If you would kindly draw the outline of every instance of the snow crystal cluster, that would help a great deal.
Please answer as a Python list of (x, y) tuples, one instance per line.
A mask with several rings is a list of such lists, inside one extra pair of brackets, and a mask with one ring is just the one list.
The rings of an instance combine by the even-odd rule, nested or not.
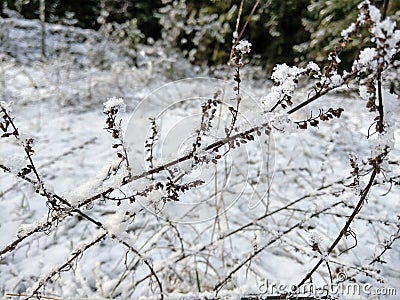
[(293, 121), (287, 113), (283, 111), (279, 111), (281, 112), (271, 113), (268, 114), (268, 118), (270, 119), (270, 123), (274, 128), (280, 132), (285, 134), (289, 134), (294, 133), (297, 129), (297, 127)]
[[(381, 18), (381, 14), (379, 10), (379, 9), (372, 5), (371, 4), (369, 0), (365, 0), (358, 5), (358, 8), (361, 9), (365, 6), (367, 6), (370, 19), (375, 23), (379, 22)], [(362, 11), (358, 17), (357, 22), (358, 20), (361, 24), (365, 23), (366, 17), (365, 13)]]
[(324, 248), (321, 244), (322, 240), (321, 236), (315, 231), (312, 231), (310, 235), (310, 243), (314, 250), (320, 253), (323, 259), (327, 259), (328, 255), (328, 254)]
[[(370, 149), (372, 149), (372, 157), (375, 157), (388, 150), (388, 149), (393, 150), (395, 149), (395, 131), (398, 126), (398, 118), (395, 116), (399, 113), (398, 96), (389, 92), (388, 90), (382, 89), (382, 96), (384, 105), (385, 119), (385, 125), (384, 132), (378, 134), (375, 139), (369, 139), (370, 143)], [(382, 167), (384, 169), (390, 169), (387, 165), (387, 160), (384, 160)], [(370, 94), (366, 91), (365, 92), (367, 97)], [(363, 90), (367, 90), (366, 89), (365, 86)]]
[(361, 98), (368, 101), (370, 98), (374, 96), (373, 94), (369, 92), (367, 87), (365, 86), (360, 86), (359, 89), (359, 94)]
[(357, 27), (356, 29), (356, 25), (353, 21), (349, 27), (343, 30), (342, 29), (341, 36), (346, 39), (352, 34), (352, 33), (356, 31)]
[(361, 72), (363, 72), (371, 70), (371, 71), (376, 69), (377, 67), (377, 62), (376, 58), (377, 56), (377, 52), (375, 48), (366, 48), (361, 51), (359, 55), (359, 59), (354, 62), (353, 68), (358, 70)]
[(104, 104), (104, 111), (105, 113), (109, 112), (114, 108), (119, 110), (120, 111), (125, 111), (126, 107), (126, 103), (125, 105), (124, 100), (123, 98), (110, 97), (112, 98), (108, 98), (106, 102)]
[[(378, 63), (389, 63), (392, 58), (397, 52), (398, 45), (400, 42), (400, 30), (396, 30), (396, 23), (389, 18), (381, 21), (381, 14), (378, 8), (370, 4), (370, 0), (366, 0), (359, 5), (359, 8), (368, 7), (366, 11), (362, 9), (358, 17), (358, 21), (362, 24), (364, 24), (366, 19), (368, 19), (368, 15), (373, 24), (370, 30), (372, 37), (371, 41), (376, 44), (377, 48), (366, 48), (361, 51), (358, 59), (354, 64), (353, 69), (361, 68), (360, 72), (368, 69), (372, 70), (376, 69)], [(355, 29), (355, 24), (353, 23), (350, 27), (342, 32), (342, 36), (345, 36)], [(381, 49), (378, 54), (377, 49)]]
[(235, 49), (239, 51), (243, 54), (249, 53), (251, 50), (251, 48), (252, 44), (246, 40), (242, 40), (236, 45)]
[(312, 71), (317, 74), (321, 73), (320, 72), (320, 68), (317, 64), (312, 61), (311, 61), (308, 63), (306, 68), (311, 71)]
[(340, 75), (335, 72), (334, 73), (329, 79), (330, 81), (329, 87), (331, 88), (338, 87), (342, 85), (344, 81), (341, 75)]
[(119, 208), (119, 209), (109, 216), (104, 225), (105, 228), (109, 234), (122, 238), (124, 235), (126, 238), (126, 228), (127, 224), (126, 221), (127, 219), (125, 213), (125, 212), (130, 210), (129, 205), (130, 204), (125, 201), (124, 201)]
[(10, 115), (12, 112), (12, 102), (10, 102), (0, 101), (0, 117), (3, 117), (4, 115), (3, 108), (7, 114)]
[(37, 221), (30, 224), (26, 224), (24, 223), (20, 224), (20, 225), (18, 229), (17, 236), (19, 238), (23, 237), (36, 230), (38, 229), (36, 228), (43, 228), (46, 224), (48, 220), (47, 216), (46, 216), (41, 219)]
[(304, 72), (304, 69), (296, 67), (290, 67), (284, 63), (274, 67), (274, 71), (271, 77), (274, 80), (275, 84), (271, 89), (271, 92), (265, 97), (261, 100), (264, 111), (267, 111), (270, 104), (276, 103), (280, 101), (285, 97), (292, 97), (295, 89), (297, 86), (295, 80), (298, 76)]
[(275, 83), (270, 92), (267, 96), (261, 99), (261, 104), (264, 111), (268, 111), (271, 106), (285, 99), (289, 99), (293, 96), (294, 92), (297, 87), (297, 81), (299, 77), (303, 75), (307, 72), (312, 72), (316, 74), (315, 76), (319, 77), (320, 72), (320, 68), (317, 64), (313, 62), (309, 62), (306, 68), (290, 67), (286, 63), (275, 65), (271, 78)]
[[(64, 195), (69, 200), (72, 205), (79, 205), (80, 201), (91, 197), (94, 195), (102, 193), (111, 188), (117, 188), (123, 183), (123, 178), (127, 176), (127, 172), (125, 168), (118, 169), (120, 162), (120, 158), (115, 158), (107, 164), (99, 171), (94, 179), (85, 182)], [(112, 170), (117, 170), (117, 168), (120, 172), (116, 173)]]

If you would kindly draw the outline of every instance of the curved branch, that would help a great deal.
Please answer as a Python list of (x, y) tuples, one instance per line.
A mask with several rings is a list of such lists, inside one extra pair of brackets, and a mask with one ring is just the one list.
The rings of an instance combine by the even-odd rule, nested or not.
[[(336, 238), (327, 251), (328, 256), (336, 247), (340, 241), (347, 233), (351, 224), (356, 216), (360, 211), (372, 186), (378, 171), (374, 169), (371, 175), (368, 183), (366, 187), (363, 191), (361, 195), (360, 199), (353, 211), (353, 212)], [(297, 286), (297, 290), (308, 280), (309, 280), (314, 273), (325, 260), (321, 258), (319, 261), (313, 268), (301, 281)]]

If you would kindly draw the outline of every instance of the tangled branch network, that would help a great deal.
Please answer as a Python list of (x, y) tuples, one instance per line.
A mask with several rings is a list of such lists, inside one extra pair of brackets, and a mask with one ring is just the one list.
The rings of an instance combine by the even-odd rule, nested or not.
[[(76, 175), (80, 182), (65, 188), (67, 175), (51, 174), (45, 166), (55, 165), (70, 155), (87, 149), (87, 161), (95, 161), (97, 155), (91, 147), (97, 141), (92, 138), (68, 149), (55, 158), (43, 164), (43, 146), (52, 147), (22, 132), (24, 118), (14, 113), (12, 104), (2, 100), (0, 113), (2, 181), (1, 208), (10, 213), (6, 225), (16, 229), (1, 240), (0, 271), (3, 281), (0, 288), (7, 297), (55, 299), (68, 297), (111, 298), (125, 299), (141, 297), (172, 298), (190, 294), (197, 298), (218, 299), (223, 296), (262, 299), (266, 296), (315, 299), (322, 291), (326, 297), (337, 297), (334, 292), (323, 288), (323, 283), (369, 282), (377, 288), (393, 286), (400, 279), (396, 242), (399, 237), (399, 162), (398, 125), (399, 103), (396, 95), (390, 92), (390, 74), (398, 74), (400, 34), (392, 20), (367, 1), (361, 1), (357, 20), (342, 32), (338, 45), (330, 53), (324, 69), (312, 61), (302, 67), (291, 67), (285, 64), (276, 65), (272, 75), (273, 85), (267, 95), (263, 86), (261, 97), (244, 87), (243, 69), (251, 49), (251, 42), (234, 38), (230, 64), (233, 69), (233, 82), (211, 78), (191, 78), (170, 83), (152, 92), (136, 105), (115, 96), (104, 102), (105, 128), (110, 146), (101, 150), (110, 153), (111, 161), (104, 165), (103, 156), (98, 160), (103, 168), (90, 180)], [(341, 64), (340, 54), (357, 38), (364, 42), (348, 71)], [(290, 283), (294, 288), (289, 291), (273, 292), (265, 288), (265, 278)], [(318, 287), (306, 295), (302, 287), (311, 283)], [(85, 171), (75, 160), (75, 174)], [(79, 137), (86, 132), (83, 125)]]

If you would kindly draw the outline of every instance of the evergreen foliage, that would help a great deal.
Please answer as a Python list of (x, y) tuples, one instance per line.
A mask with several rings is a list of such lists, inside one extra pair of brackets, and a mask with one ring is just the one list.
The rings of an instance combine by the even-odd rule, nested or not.
[[(64, 24), (99, 30), (108, 37), (129, 47), (135, 48), (135, 43), (161, 39), (167, 51), (179, 50), (194, 63), (211, 65), (225, 63), (228, 58), (238, 11), (241, 0), (156, 0), (152, 1), (122, 0), (88, 0), (84, 1), (46, 0), (46, 22)], [(253, 51), (269, 72), (276, 63), (299, 63), (311, 60), (322, 61), (337, 42), (340, 33), (355, 17), (358, 0), (343, 1), (339, 0), (292, 0), (282, 1), (266, 0), (260, 1), (252, 16), (251, 12), (256, 1), (244, 1), (240, 24), (250, 21), (242, 37), (252, 41)], [(26, 18), (39, 18), (39, 0), (1, 0), (1, 16), (5, 17), (4, 9), (8, 8), (17, 11)], [(400, 1), (389, 1), (388, 13), (399, 23), (400, 19)], [(354, 58), (354, 53), (361, 51), (355, 47), (363, 43), (356, 43), (340, 56), (344, 61), (344, 66)], [(375, 5), (382, 8), (386, 0), (374, 0)]]

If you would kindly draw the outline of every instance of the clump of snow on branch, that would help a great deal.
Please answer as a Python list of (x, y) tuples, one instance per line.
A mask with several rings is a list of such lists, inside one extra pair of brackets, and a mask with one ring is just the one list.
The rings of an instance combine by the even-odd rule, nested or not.
[(349, 27), (343, 30), (342, 29), (341, 36), (344, 38), (348, 38), (351, 34), (357, 30), (356, 24), (353, 22)]
[(276, 65), (273, 70), (271, 78), (274, 82), (274, 86), (271, 88), (271, 92), (265, 97), (262, 98), (261, 101), (262, 108), (266, 111), (275, 103), (285, 100), (289, 102), (292, 97), (297, 86), (297, 82), (299, 77), (307, 73), (314, 73), (314, 77), (319, 77), (321, 73), (318, 65), (313, 62), (309, 62), (306, 68), (293, 67), (289, 67), (286, 63)]
[(366, 48), (361, 51), (359, 55), (359, 59), (354, 62), (353, 68), (354, 68), (362, 72), (364, 72), (370, 70), (375, 70), (377, 66), (377, 61), (376, 59), (377, 53), (375, 48)]
[[(306, 68), (311, 71), (312, 71), (317, 74), (320, 74), (320, 68), (315, 62), (311, 61), (307, 64), (307, 67)], [(314, 75), (314, 77), (318, 77), (318, 75)]]
[(304, 69), (296, 67), (289, 67), (286, 63), (275, 66), (273, 70), (274, 71), (271, 77), (275, 84), (271, 89), (271, 91), (266, 97), (262, 99), (262, 105), (265, 110), (269, 109), (268, 108), (267, 104), (277, 102), (283, 100), (283, 98), (288, 96), (292, 98), (294, 91), (297, 86), (296, 79), (300, 74), (304, 72)]
[(100, 170), (95, 178), (84, 183), (65, 195), (69, 200), (71, 204), (76, 205), (81, 201), (90, 197), (94, 195), (105, 191), (111, 187), (117, 188), (122, 182), (127, 173), (122, 167), (119, 172), (115, 174), (114, 170), (117, 170), (120, 164), (120, 160), (116, 158), (107, 165)]
[(129, 209), (129, 203), (125, 202), (122, 202), (121, 207), (120, 205), (119, 209), (109, 216), (107, 220), (104, 224), (104, 226), (108, 232), (109, 234), (120, 237), (127, 231), (126, 228), (127, 224), (126, 223), (126, 216), (125, 212), (130, 210)]
[(246, 40), (241, 40), (236, 46), (235, 48), (243, 54), (245, 54), (250, 53), (252, 44)]
[(321, 244), (322, 240), (321, 236), (315, 231), (313, 231), (310, 235), (310, 242), (312, 249), (320, 254), (321, 254), (321, 258), (326, 259), (327, 259), (328, 255), (328, 254), (324, 248)]
[[(381, 18), (381, 14), (379, 10), (379, 9), (372, 5), (371, 4), (369, 0), (365, 0), (358, 5), (358, 8), (361, 9), (366, 6), (368, 7), (368, 13), (371, 20), (375, 23), (379, 22)], [(366, 17), (368, 16), (366, 16), (364, 11), (362, 11), (358, 17), (357, 22), (358, 20), (361, 24), (365, 23)]]
[(0, 108), (1, 108), (3, 109), (0, 109), (0, 117), (3, 117), (4, 115), (3, 108), (7, 114), (9, 115), (11, 114), (13, 110), (12, 109), (12, 104), (14, 104), (10, 101), (11, 102), (0, 101)]
[(110, 112), (113, 109), (117, 109), (120, 111), (125, 111), (126, 107), (126, 103), (125, 105), (124, 100), (123, 98), (110, 97), (112, 98), (108, 98), (106, 102), (104, 104), (104, 113)]
[[(392, 58), (398, 51), (400, 40), (400, 31), (396, 29), (396, 23), (389, 18), (381, 21), (381, 14), (378, 8), (373, 5), (372, 6), (368, 0), (363, 2), (359, 5), (360, 13), (357, 20), (362, 24), (365, 24), (366, 20), (371, 20), (372, 24), (370, 31), (372, 35), (371, 41), (380, 49), (385, 49), (385, 51), (379, 51), (383, 54), (378, 63), (383, 63), (388, 64)], [(355, 62), (354, 67), (361, 65), (369, 66), (374, 69), (376, 63), (371, 62), (378, 59), (377, 50), (373, 48), (367, 48), (362, 50), (360, 54), (359, 59)], [(353, 23), (350, 27), (342, 32), (342, 36), (354, 30), (355, 25)]]
[(328, 79), (330, 79), (330, 87), (337, 87), (342, 85), (344, 81), (341, 75), (340, 75), (335, 72), (334, 72), (332, 76)]
[(359, 89), (359, 94), (362, 99), (367, 100), (374, 95), (370, 93), (369, 94), (367, 87), (365, 86), (360, 86)]

